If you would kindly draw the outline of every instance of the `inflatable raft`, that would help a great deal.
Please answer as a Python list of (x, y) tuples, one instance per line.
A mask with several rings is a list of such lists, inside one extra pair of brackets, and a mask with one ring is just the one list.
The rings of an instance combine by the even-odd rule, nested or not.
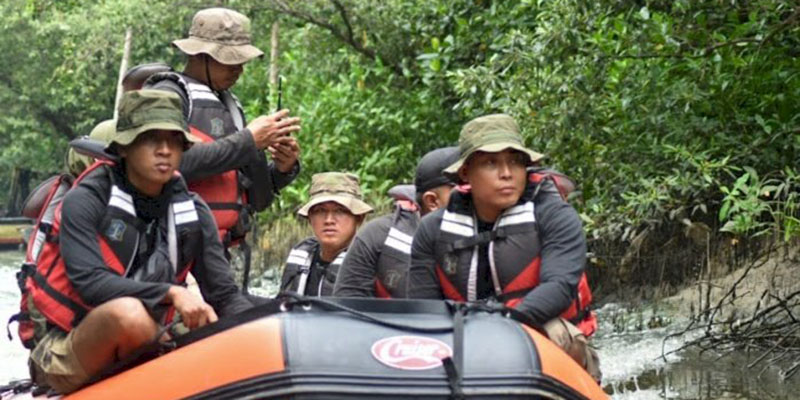
[[(137, 356), (118, 365), (86, 387), (65, 397), (69, 399), (240, 399), (244, 398), (331, 399), (606, 399), (607, 395), (579, 365), (536, 330), (510, 317), (507, 311), (486, 306), (415, 300), (377, 300), (285, 297), (256, 307), (232, 319), (225, 319), (176, 338), (173, 342), (154, 344), (142, 350)], [(23, 393), (5, 392), (3, 399), (33, 398), (33, 393), (17, 390)]]

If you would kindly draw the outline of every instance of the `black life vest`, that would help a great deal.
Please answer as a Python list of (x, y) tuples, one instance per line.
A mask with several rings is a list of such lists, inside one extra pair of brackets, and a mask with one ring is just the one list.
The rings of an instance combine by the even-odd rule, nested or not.
[[(541, 260), (540, 254), (542, 246), (535, 214), (536, 198), (540, 191), (562, 194), (554, 178), (539, 171), (529, 173), (529, 182), (519, 204), (505, 210), (497, 219), (492, 231), (477, 233), (477, 222), (471, 207), (468, 188), (460, 187), (451, 194), (451, 198), (441, 220), (439, 236), (435, 245), (436, 271), (444, 296), (455, 301), (478, 301), (477, 289), (479, 246), (488, 244), (488, 254), (491, 279), (495, 297), (510, 307), (515, 307), (529, 291), (538, 286)], [(592, 297), (585, 272), (579, 281), (576, 299), (561, 316), (575, 324), (589, 337), (596, 331), (596, 318), (589, 308)]]
[(332, 295), (338, 271), (346, 255), (347, 249), (343, 249), (324, 271), (317, 288), (309, 288), (307, 284), (309, 276), (312, 272), (314, 256), (318, 251), (320, 245), (318, 241), (315, 237), (309, 237), (299, 243), (291, 249), (287, 259), (283, 274), (281, 292), (289, 291), (304, 295), (328, 296)]
[(414, 208), (399, 203), (391, 216), (392, 222), (380, 252), (376, 267), (375, 294), (377, 298), (393, 298), (404, 297), (406, 281), (410, 259), (412, 241), (420, 220), (419, 212)]
[[(72, 187), (82, 184), (85, 176), (94, 173), (106, 173), (110, 181), (107, 211), (98, 229), (97, 238), (106, 266), (117, 274), (131, 278), (152, 281), (152, 274), (159, 276), (160, 281), (179, 284), (184, 281), (194, 262), (192, 251), (187, 251), (185, 246), (193, 246), (202, 235), (194, 200), (182, 185), (172, 193), (166, 219), (158, 221), (159, 226), (166, 224), (166, 237), (156, 241), (151, 256), (161, 255), (167, 262), (155, 263), (161, 268), (169, 268), (169, 271), (151, 271), (147, 268), (130, 269), (137, 254), (144, 223), (137, 218), (132, 196), (115, 183), (114, 174), (109, 167), (111, 163), (99, 160), (77, 178)], [(69, 281), (63, 259), (60, 254), (60, 243), (58, 239), (61, 221), (62, 197), (47, 204), (44, 211), (53, 210), (52, 224), (33, 265), (28, 268), (24, 286), (36, 309), (52, 324), (67, 332), (74, 328), (92, 307), (84, 303)], [(165, 318), (169, 320), (175, 310), (169, 310)]]

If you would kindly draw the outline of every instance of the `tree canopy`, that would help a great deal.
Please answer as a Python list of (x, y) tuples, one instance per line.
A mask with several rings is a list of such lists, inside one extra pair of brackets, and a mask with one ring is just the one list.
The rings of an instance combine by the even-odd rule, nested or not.
[[(629, 240), (642, 229), (667, 222), (720, 221), (719, 228), (736, 233), (762, 233), (776, 229), (789, 236), (797, 234), (797, 170), (800, 122), (796, 98), (800, 98), (800, 7), (781, 0), (556, 1), (425, 0), (319, 0), (296, 2), (284, 0), (230, 0), (215, 2), (251, 16), (255, 45), (266, 51), (270, 46), (270, 25), (281, 20), (280, 66), (283, 79), (283, 104), (304, 119), (299, 135), (304, 173), (262, 217), (267, 220), (290, 214), (305, 199), (311, 173), (332, 170), (358, 172), (370, 201), (386, 205), (385, 190), (395, 183), (412, 181), (415, 163), (427, 150), (456, 143), (460, 127), (470, 119), (486, 113), (505, 112), (519, 119), (527, 145), (548, 155), (547, 163), (575, 178), (583, 194), (575, 201), (590, 237)], [(43, 175), (59, 170), (68, 139), (87, 133), (94, 124), (111, 116), (125, 28), (134, 29), (132, 64), (163, 60), (180, 70), (183, 57), (168, 42), (185, 36), (193, 13), (210, 4), (193, 0), (104, 0), (100, 1), (10, 0), (0, 5), (0, 102), (5, 111), (0, 117), (0, 178), (10, 176), (9, 168), (22, 165)], [(275, 108), (269, 85), (269, 59), (250, 62), (234, 91), (243, 102), (250, 118)]]

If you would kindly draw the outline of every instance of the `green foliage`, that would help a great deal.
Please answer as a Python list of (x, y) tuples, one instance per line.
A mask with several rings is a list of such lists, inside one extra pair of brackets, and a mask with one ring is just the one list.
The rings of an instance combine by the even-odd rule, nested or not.
[(744, 173), (738, 177), (731, 187), (723, 186), (720, 189), (725, 196), (719, 212), (719, 220), (725, 222), (720, 231), (743, 235), (759, 236), (770, 233), (776, 233), (782, 239), (786, 241), (800, 234), (800, 226), (798, 218), (798, 208), (800, 204), (800, 176), (790, 168), (786, 168), (770, 178), (761, 178), (754, 168), (744, 167)]
[[(708, 2), (624, 2), (530, 1), (526, 2), (491, 2), (491, 9), (463, 20), (453, 35), (434, 42), (439, 51), (424, 54), (421, 61), (430, 67), (429, 75), (444, 75), (460, 99), (454, 108), (472, 115), (500, 110), (510, 112), (520, 120), (530, 145), (550, 155), (550, 163), (577, 179), (583, 191), (582, 215), (593, 237), (630, 239), (629, 235), (640, 227), (690, 217), (700, 219), (720, 206), (721, 189), (743, 165), (754, 165), (764, 175), (797, 162), (799, 115), (792, 99), (800, 93), (797, 52), (797, 11), (778, 1), (734, 2), (724, 7)], [(452, 55), (471, 54), (482, 54), (466, 65), (451, 63)], [(502, 17), (492, 16), (500, 8)]]
[[(298, 137), (303, 150), (303, 174), (260, 219), (267, 221), (290, 215), (305, 201), (311, 174), (339, 169), (359, 173), (369, 203), (386, 206), (385, 190), (395, 183), (411, 181), (416, 160), (429, 149), (455, 143), (461, 125), (472, 117), (491, 112), (507, 112), (518, 118), (528, 145), (549, 155), (547, 163), (576, 179), (583, 195), (576, 202), (590, 237), (627, 240), (643, 227), (685, 220), (720, 220), (726, 232), (741, 234), (779, 233), (787, 238), (798, 235), (797, 179), (800, 121), (796, 99), (800, 97), (800, 18), (791, 3), (777, 0), (731, 1), (576, 1), (422, 0), (267, 2), (252, 0), (230, 0), (222, 3), (250, 15), (256, 46), (268, 50), (271, 23), (281, 21), (280, 65), (284, 92), (283, 103), (304, 121)], [(83, 133), (110, 114), (125, 27), (134, 28), (133, 63), (163, 60), (179, 68), (182, 57), (168, 47), (169, 41), (184, 36), (194, 11), (208, 5), (199, 1), (94, 1), (11, 0), (0, 5), (0, 52), (0, 102), (5, 111), (0, 117), (0, 177), (6, 177), (9, 166), (22, 164), (41, 172), (58, 170), (67, 139)], [(275, 109), (274, 90), (268, 83), (269, 59), (251, 62), (235, 88), (250, 118)]]

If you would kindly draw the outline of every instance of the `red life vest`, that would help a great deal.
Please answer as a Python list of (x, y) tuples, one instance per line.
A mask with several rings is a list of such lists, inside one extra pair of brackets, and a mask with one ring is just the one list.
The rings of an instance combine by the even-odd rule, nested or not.
[(375, 293), (377, 298), (387, 299), (391, 299), (392, 297), (388, 290), (385, 287), (381, 282), (380, 280), (376, 279), (375, 282)]
[[(202, 197), (211, 210), (216, 222), (221, 240), (225, 245), (227, 233), (238, 224), (241, 212), (247, 212), (243, 210), (247, 202), (246, 192), (240, 190), (237, 170), (231, 170), (226, 172), (206, 178), (202, 180), (189, 183), (188, 188)], [(194, 126), (190, 124), (190, 132), (204, 142), (212, 142), (216, 140), (212, 137), (201, 131)]]
[[(92, 308), (83, 301), (73, 287), (66, 273), (66, 267), (60, 252), (60, 242), (58, 238), (60, 230), (63, 196), (55, 200), (51, 201), (45, 209), (54, 209), (54, 216), (49, 234), (50, 240), (45, 240), (34, 266), (28, 270), (25, 282), (25, 288), (35, 307), (50, 322), (68, 333)], [(113, 219), (113, 223), (126, 225), (97, 234), (97, 238), (103, 258), (107, 267), (119, 275), (124, 275), (137, 255), (139, 235), (136, 225), (124, 219)], [(178, 224), (194, 223), (197, 219), (196, 212), (192, 213), (194, 209), (194, 201), (185, 191), (184, 197), (173, 196), (172, 202), (169, 208), (170, 219), (177, 228), (168, 230), (176, 233)], [(112, 183), (108, 209), (115, 207), (135, 214), (130, 196), (114, 184), (111, 177)], [(170, 262), (175, 266), (178, 262), (178, 238), (175, 236), (168, 239)], [(114, 165), (106, 161), (98, 161), (77, 178), (72, 187), (79, 185), (84, 177), (102, 167)], [(183, 283), (194, 262), (188, 262), (181, 268), (176, 268), (174, 283)], [(137, 244), (131, 245), (132, 240), (120, 240), (108, 241), (106, 235), (115, 231), (122, 235), (133, 233)], [(174, 309), (167, 311), (167, 320), (171, 319)], [(128, 205), (119, 206), (119, 198)], [(108, 170), (108, 174), (114, 173)]]
[[(550, 174), (538, 170), (529, 174), (529, 185), (526, 191), (529, 201), (506, 210), (499, 218), (497, 224), (500, 228), (477, 235), (467, 225), (475, 223), (472, 216), (450, 211), (450, 209), (458, 209), (464, 195), (469, 192), (469, 188), (461, 188), (451, 196), (451, 203), (457, 207), (449, 206), (442, 219), (442, 231), (437, 248), (437, 262), (435, 270), (445, 297), (457, 301), (477, 300), (459, 290), (451, 278), (458, 274), (457, 267), (465, 262), (477, 269), (477, 247), (486, 243), (496, 247), (489, 255), (496, 297), (510, 307), (518, 306), (526, 294), (539, 285), (541, 259), (539, 253), (541, 245), (538, 235), (538, 225), (535, 221), (534, 206), (536, 196), (546, 180), (551, 180), (557, 188), (560, 182)], [(576, 300), (560, 315), (574, 324), (588, 337), (597, 330), (596, 316), (589, 308), (592, 296), (585, 273), (583, 273), (578, 284)], [(514, 265), (514, 261), (532, 255), (531, 261), (523, 267), (515, 270), (508, 267)], [(494, 267), (494, 254), (502, 259), (497, 264), (508, 266), (501, 270)], [(557, 190), (561, 196), (566, 197), (568, 190), (559, 187)], [(476, 290), (468, 284), (467, 291)], [(562, 180), (567, 178), (561, 174)], [(502, 241), (494, 242), (502, 237)]]
[[(60, 174), (49, 178), (33, 191), (38, 194), (30, 196), (24, 207), (36, 213), (29, 215), (36, 221), (28, 239), (25, 259), (17, 276), (19, 288), (21, 292), (20, 312), (11, 317), (9, 322), (18, 321), (18, 335), (23, 345), (31, 350), (34, 346), (34, 324), (30, 317), (29, 302), (30, 296), (26, 286), (26, 279), (35, 269), (44, 243), (55, 241), (55, 237), (52, 233), (56, 210), (66, 193), (72, 186), (74, 179), (72, 175), (66, 174)], [(28, 204), (32, 200), (38, 204)]]

